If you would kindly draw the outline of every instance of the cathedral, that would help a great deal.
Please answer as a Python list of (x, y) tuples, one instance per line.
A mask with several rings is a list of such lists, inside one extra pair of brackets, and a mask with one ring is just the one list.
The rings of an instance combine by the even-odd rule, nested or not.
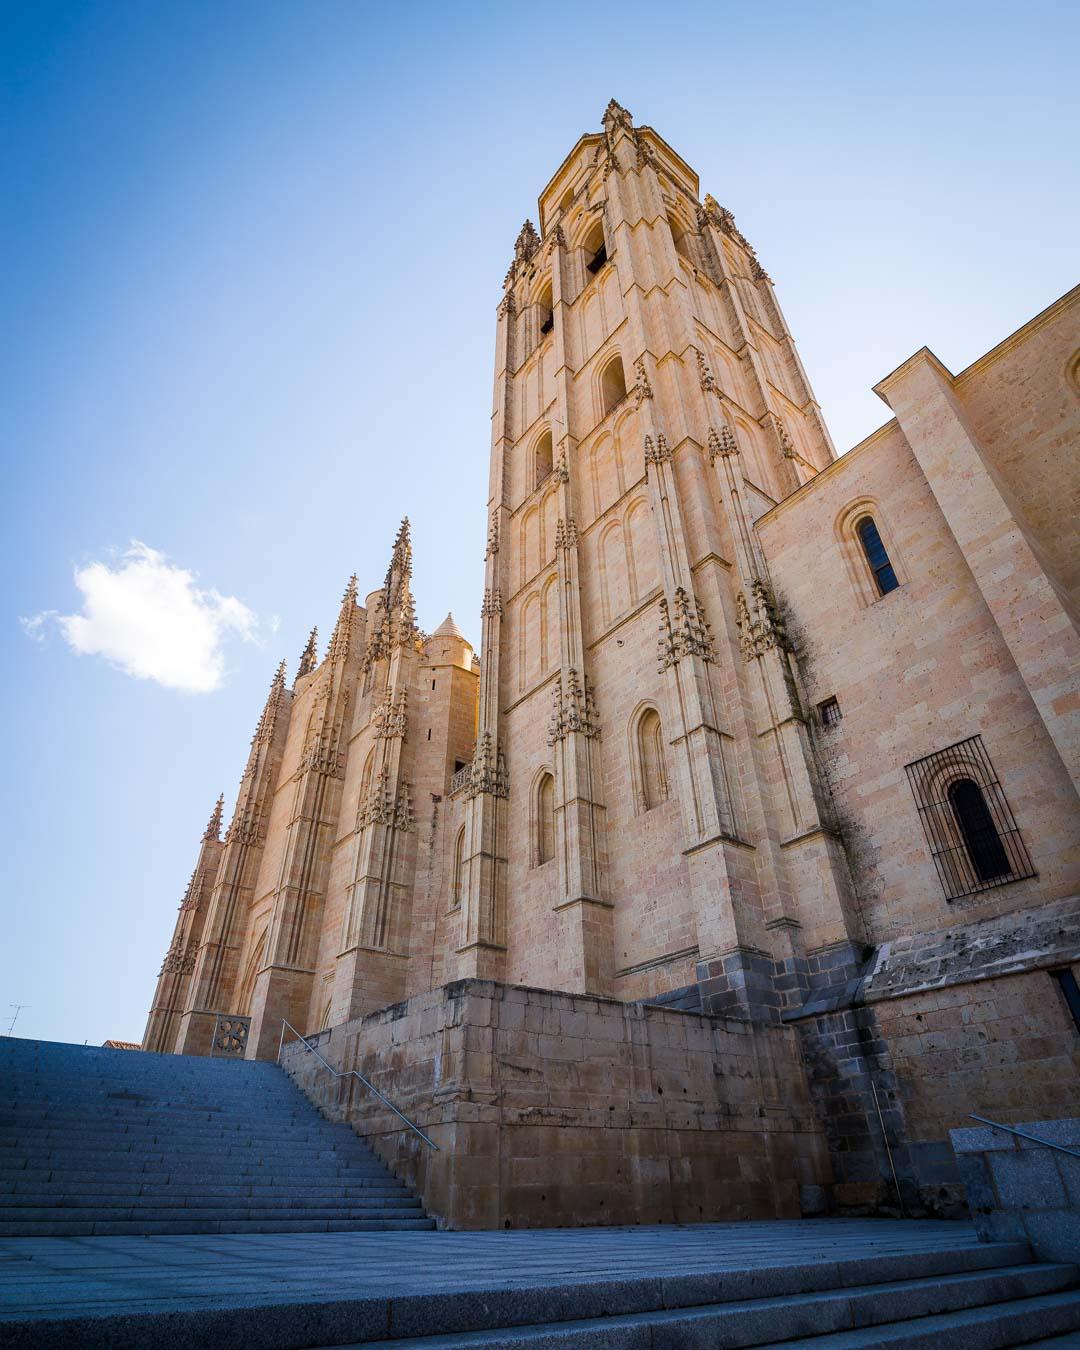
[[(892, 419), (838, 459), (769, 275), (733, 218), (665, 139), (612, 100), (597, 132), (582, 135), (540, 194), (538, 223), (521, 227), (498, 306), (484, 580), (478, 649), (450, 616), (428, 635), (414, 613), (409, 522), (400, 524), (383, 584), (362, 598), (353, 576), (325, 650), (313, 631), (291, 683), (284, 663), (272, 678), (227, 829), (216, 803), (158, 980), (142, 1049), (280, 1059), (328, 1114), (353, 1121), (447, 1227), (679, 1221), (847, 1212), (956, 1213), (963, 1200), (947, 1135), (973, 1112), (1006, 1122), (1065, 1116), (1080, 1110), (1080, 553), (1076, 539), (1080, 380), (1080, 287), (955, 375), (924, 347), (875, 386)], [(357, 1069), (425, 1132), (418, 1138), (375, 1097), (328, 1075), (307, 1046), (341, 1069)]]

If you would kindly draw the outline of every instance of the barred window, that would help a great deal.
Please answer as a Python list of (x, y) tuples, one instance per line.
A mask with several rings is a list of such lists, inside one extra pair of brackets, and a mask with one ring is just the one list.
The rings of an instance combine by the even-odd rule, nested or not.
[(948, 901), (1037, 874), (984, 746), (978, 735), (905, 766), (930, 850)]

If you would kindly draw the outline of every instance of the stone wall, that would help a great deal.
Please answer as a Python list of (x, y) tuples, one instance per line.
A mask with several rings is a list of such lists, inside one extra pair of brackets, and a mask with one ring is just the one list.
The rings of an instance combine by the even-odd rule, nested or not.
[(297, 1041), (285, 1048), (282, 1062), (297, 1082), (333, 1118), (350, 1120), (447, 1228), (481, 1228), (674, 1222), (797, 1216), (824, 1208), (830, 1178), (826, 1149), (811, 1108), (793, 1031), (660, 1008), (467, 979), (324, 1032), (311, 1042), (336, 1067), (359, 1069), (433, 1139), (439, 1151), (429, 1149), (354, 1079), (334, 1079)]

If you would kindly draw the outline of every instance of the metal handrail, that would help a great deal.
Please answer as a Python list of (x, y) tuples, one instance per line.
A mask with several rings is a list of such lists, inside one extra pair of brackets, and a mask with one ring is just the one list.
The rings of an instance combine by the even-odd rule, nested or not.
[(360, 1081), (387, 1107), (396, 1115), (433, 1150), (439, 1151), (438, 1146), (413, 1122), (406, 1116), (360, 1072), (355, 1070), (341, 1071), (334, 1068), (287, 1020), (283, 1019), (277, 1060), (280, 1065), (285, 1029), (289, 1029), (306, 1048), (311, 1053), (336, 1077), (341, 1078), (352, 1076)]
[(1075, 1158), (1080, 1158), (1080, 1152), (1068, 1148), (1007, 1125), (992, 1121), (969, 1112), (969, 1118), (996, 1129), (1005, 1131), (1043, 1146), (1066, 1154)]

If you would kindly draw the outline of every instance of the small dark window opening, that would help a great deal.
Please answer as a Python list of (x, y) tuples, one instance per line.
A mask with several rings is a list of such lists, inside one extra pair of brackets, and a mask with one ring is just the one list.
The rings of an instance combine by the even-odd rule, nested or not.
[(540, 330), (541, 335), (546, 335), (552, 332), (554, 328), (554, 316), (552, 311), (548, 311), (546, 318), (541, 321)]
[(607, 262), (606, 245), (602, 242), (591, 259), (586, 265), (587, 270), (592, 274), (595, 275), (602, 269)]
[(842, 719), (842, 713), (837, 697), (830, 697), (819, 704), (818, 709), (821, 722), (823, 726), (830, 727), (839, 723)]
[(1067, 1005), (1075, 1023), (1078, 1031), (1080, 1031), (1080, 987), (1070, 967), (1050, 971), (1051, 976), (1057, 981), (1061, 989)]
[(432, 737), (432, 730), (430, 727), (427, 731), (427, 740), (430, 741)]
[(969, 778), (956, 780), (949, 788), (948, 795), (957, 823), (973, 868), (980, 882), (989, 882), (1010, 873), (1011, 867), (982, 792), (978, 785)]
[(883, 596), (898, 588), (899, 583), (873, 518), (868, 516), (860, 520), (857, 526), (857, 532), (880, 595)]
[(466, 767), (466, 762), (456, 759), (454, 765), (454, 774), (458, 773)]
[(905, 766), (934, 864), (948, 901), (1037, 875), (1023, 839), (979, 735), (974, 736)]
[(431, 685), (433, 691), (436, 687), (436, 682), (434, 678)]

